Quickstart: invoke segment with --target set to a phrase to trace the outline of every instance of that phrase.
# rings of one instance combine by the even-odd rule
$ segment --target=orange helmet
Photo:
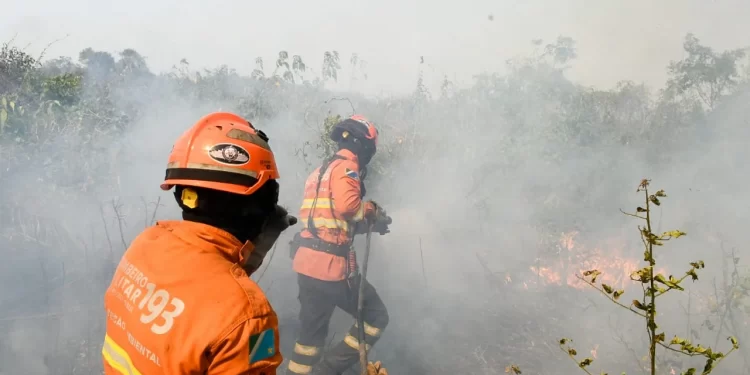
[[[378,132],[374,125],[362,115],[356,114],[340,122],[333,127],[330,137],[334,142],[339,142],[348,135],[343,134],[347,132],[356,138],[362,140],[370,140],[375,148],[377,146]]]
[[[161,185],[161,189],[168,190],[177,185],[207,188],[242,195],[251,195],[270,179],[278,179],[279,175],[274,156],[268,143],[268,137],[246,120],[232,113],[216,112],[204,116],[178,138],[171,151],[166,171],[165,181]]]

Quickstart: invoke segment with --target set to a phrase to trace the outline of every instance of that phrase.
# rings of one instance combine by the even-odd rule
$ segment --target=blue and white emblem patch
[[[250,353],[249,356],[249,363],[254,363],[271,357],[275,355],[275,333],[272,328],[264,331],[258,334],[253,335],[250,339],[249,346]]]
[[[345,169],[345,174],[346,176],[356,180],[359,180],[359,176],[358,172],[355,171],[348,168]]]

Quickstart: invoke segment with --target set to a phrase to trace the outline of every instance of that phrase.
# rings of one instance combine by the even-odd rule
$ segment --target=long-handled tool
[[[359,350],[361,369],[361,375],[367,375],[367,366],[368,364],[364,322],[363,315],[364,293],[370,248],[373,225],[372,221],[368,221],[368,229],[366,235],[366,243],[359,283],[358,292],[357,320],[358,324]]]

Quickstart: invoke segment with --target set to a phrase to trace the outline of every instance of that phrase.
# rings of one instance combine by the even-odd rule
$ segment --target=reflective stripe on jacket
[[[107,315],[106,332],[102,352],[105,374],[203,374],[212,375],[225,374],[274,375],[282,360],[279,350],[278,319],[261,289],[250,279],[241,266],[252,250],[252,243],[243,244],[227,232],[207,225],[186,221],[165,221],[148,228],[135,239],[122,258],[104,298],[105,311]]]
[[[300,236],[304,238],[314,238],[316,234],[323,241],[339,245],[351,244],[351,227],[372,211],[373,207],[362,200],[357,156],[348,150],[341,150],[336,153],[340,158],[333,160],[321,178],[320,188],[317,190],[320,167],[311,173],[306,182],[303,200],[300,210],[299,217],[303,227]],[[308,248],[303,246],[298,249],[293,262],[294,271],[320,280],[335,281],[346,279],[347,271],[347,258]],[[316,233],[310,232],[308,225],[312,226]]]

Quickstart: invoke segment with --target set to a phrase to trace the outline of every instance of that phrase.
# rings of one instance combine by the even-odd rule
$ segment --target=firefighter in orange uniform
[[[372,201],[364,201],[365,188],[363,183],[367,165],[376,152],[378,132],[371,122],[359,115],[355,115],[334,126],[330,137],[340,146],[338,152],[326,161],[307,178],[300,218],[304,228],[290,244],[293,258],[293,268],[298,275],[300,309],[299,316],[301,327],[294,350],[290,355],[287,374],[313,374],[328,375],[341,374],[358,361],[358,329],[356,322],[342,341],[323,356],[322,352],[328,332],[329,322],[334,310],[337,306],[356,318],[360,277],[352,242],[354,235],[366,232],[369,222],[374,225],[373,230],[382,234],[387,233],[390,219],[382,208]],[[365,299],[363,316],[367,347],[375,344],[388,324],[389,316],[386,308],[372,285],[366,283],[364,287]]]
[[[105,374],[144,374],[273,375],[281,362],[277,317],[261,289],[247,276],[258,268],[282,231],[297,221],[278,205],[279,175],[267,136],[244,119],[233,114],[220,112],[206,115],[178,138],[171,151],[162,190],[172,190],[182,212],[182,221],[160,221],[140,234],[123,255],[104,300],[107,317],[106,334],[102,351]]]

